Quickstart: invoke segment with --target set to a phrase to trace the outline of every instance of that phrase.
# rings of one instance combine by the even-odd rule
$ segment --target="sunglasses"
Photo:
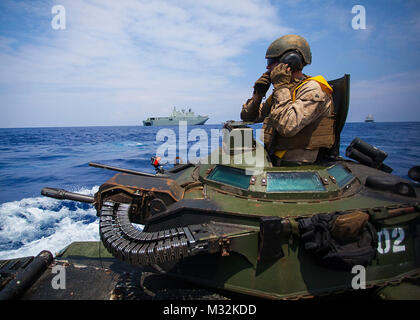
[[[278,63],[280,59],[278,58],[268,58],[267,61],[267,66],[269,66],[275,63]]]

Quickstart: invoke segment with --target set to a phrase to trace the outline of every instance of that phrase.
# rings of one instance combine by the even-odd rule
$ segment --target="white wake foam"
[[[19,201],[8,202],[0,205],[0,259],[7,259],[24,256],[31,256],[36,255],[43,250],[48,250],[55,255],[59,251],[74,241],[95,241],[99,240],[99,225],[95,208],[92,206],[86,209],[86,205],[75,202],[58,200],[45,197],[37,197],[35,198],[26,198]],[[75,190],[75,192],[92,195],[98,191],[99,186],[96,186],[89,190],[85,189]]]

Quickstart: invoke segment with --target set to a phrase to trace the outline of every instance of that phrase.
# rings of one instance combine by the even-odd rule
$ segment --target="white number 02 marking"
[[[401,244],[404,240],[405,236],[405,233],[403,228],[395,228],[393,229],[392,230],[391,235],[390,237],[390,232],[386,229],[382,229],[378,234],[378,247],[377,249],[380,254],[385,254],[389,252],[391,248],[391,236],[394,241],[392,247],[392,252],[395,253],[405,251],[405,245],[401,245]],[[384,242],[384,247],[383,245]]]

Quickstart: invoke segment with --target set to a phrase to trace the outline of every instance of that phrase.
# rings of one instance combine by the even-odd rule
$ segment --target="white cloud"
[[[53,125],[112,125],[137,124],[144,118],[151,115],[165,115],[174,105],[192,107],[195,111],[204,113],[210,109],[223,111],[229,108],[238,118],[245,89],[234,85],[235,79],[243,73],[239,59],[253,42],[260,40],[269,41],[292,30],[281,26],[275,10],[269,1],[244,0],[240,1],[140,1],[128,0],[123,2],[94,0],[87,2],[64,0],[59,2],[66,8],[66,30],[46,30],[40,33],[32,33],[28,30],[31,41],[2,37],[0,41],[0,87],[11,89],[0,91],[3,101],[11,111],[7,111],[0,126]],[[33,7],[46,27],[45,15],[38,7]],[[75,110],[83,110],[84,118],[78,120]],[[53,17],[47,5],[43,2],[42,7]],[[237,99],[220,100],[233,95]],[[56,116],[42,114],[55,111]],[[24,114],[33,114],[32,118],[26,118]],[[30,108],[33,112],[24,112]]]

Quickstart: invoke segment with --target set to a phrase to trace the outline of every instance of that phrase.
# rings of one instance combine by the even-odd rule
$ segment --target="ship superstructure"
[[[143,126],[164,126],[179,125],[179,121],[186,121],[188,125],[202,125],[210,118],[206,115],[196,115],[190,108],[186,112],[184,108],[180,111],[176,110],[175,106],[170,117],[150,117],[143,121]]]

